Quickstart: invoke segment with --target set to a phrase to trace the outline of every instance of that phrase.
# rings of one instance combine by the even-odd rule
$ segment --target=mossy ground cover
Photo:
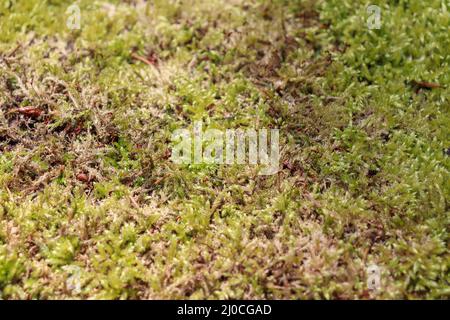
[[[413,1],[309,1],[215,0],[183,1],[118,1],[6,0],[0,3],[0,299],[106,298],[123,299],[242,298],[292,299],[449,298],[449,166],[450,4],[447,0]],[[170,160],[171,134],[177,128],[190,128],[196,119],[211,128],[278,128],[280,132],[280,171],[276,175],[260,176],[253,165],[176,165]],[[381,291],[368,291],[366,269],[371,263],[381,267]],[[67,8],[75,2],[81,10],[81,29],[67,29]],[[368,29],[368,5],[375,4],[381,9],[381,29]]]

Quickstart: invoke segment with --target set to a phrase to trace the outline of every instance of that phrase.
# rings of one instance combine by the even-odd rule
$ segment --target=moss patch
[[[68,0],[6,0],[0,7],[0,234],[0,298],[17,299],[92,298],[227,299],[446,298],[450,294],[449,285],[449,107],[450,62],[449,9],[444,1],[379,1],[382,28],[370,30],[367,25],[369,1],[90,1],[76,1],[81,11],[81,30],[71,30],[66,27]],[[170,161],[170,137],[174,129],[191,127],[194,120],[202,120],[205,126],[219,128],[280,128],[281,172],[272,176],[258,176],[254,167],[244,165],[224,166],[212,165],[180,166]],[[373,263],[382,269],[382,289],[377,292],[368,291],[366,269]]]

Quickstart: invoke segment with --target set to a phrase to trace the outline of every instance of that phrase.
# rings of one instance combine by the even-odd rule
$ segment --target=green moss
[[[450,70],[449,7],[442,1],[379,1],[382,28],[369,31],[367,24],[369,1],[158,1],[77,1],[81,11],[81,30],[69,30],[66,25],[68,1],[10,0],[0,5],[0,239],[0,298],[192,299],[309,298],[319,299],[384,298],[447,298],[449,294],[448,209],[449,193],[449,98]],[[170,161],[170,136],[175,129],[192,127],[195,120],[202,120],[205,128],[280,128],[281,171],[274,176],[258,177],[256,168],[245,165],[177,165]],[[373,262],[382,268],[382,291],[368,293],[365,271]],[[40,117],[29,117],[15,111],[25,106],[41,109]],[[421,88],[420,82],[439,84],[433,88]]]

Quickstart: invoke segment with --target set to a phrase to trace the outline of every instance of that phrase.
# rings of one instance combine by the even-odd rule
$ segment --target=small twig
[[[431,82],[421,81],[417,81],[413,80],[412,83],[414,85],[420,88],[431,89],[437,88],[441,88],[441,85],[437,83]]]
[[[29,107],[16,108],[9,111],[8,114],[15,113],[20,113],[20,114],[34,118],[36,118],[40,116],[43,112],[43,110],[37,107],[31,106],[27,106]]]
[[[138,60],[148,65],[155,67],[155,69],[159,71],[159,69],[155,63],[144,57],[136,54],[137,53],[131,53],[131,57],[136,60]]]
[[[135,209],[140,209],[140,207],[138,203],[136,201],[132,195],[129,195],[129,198],[131,203]]]
[[[7,54],[7,57],[11,57],[12,56],[16,53],[19,48],[21,48],[21,44],[18,44],[12,51]]]

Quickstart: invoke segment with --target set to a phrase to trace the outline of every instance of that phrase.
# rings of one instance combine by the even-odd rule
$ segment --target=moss
[[[126,1],[77,1],[82,13],[80,31],[66,28],[67,10],[72,1],[9,0],[0,6],[0,243],[0,299],[96,298],[101,299],[202,299],[286,299],[447,298],[449,294],[448,272],[449,124],[450,42],[448,37],[449,9],[443,1],[381,1],[381,29],[367,29],[368,1]],[[256,167],[244,165],[177,165],[170,161],[171,133],[178,128],[191,128],[195,120],[202,120],[205,128],[280,128],[281,171],[273,176],[258,177]],[[366,268],[373,263],[382,269],[382,291],[367,291]],[[34,108],[30,114],[17,111],[23,107]]]

